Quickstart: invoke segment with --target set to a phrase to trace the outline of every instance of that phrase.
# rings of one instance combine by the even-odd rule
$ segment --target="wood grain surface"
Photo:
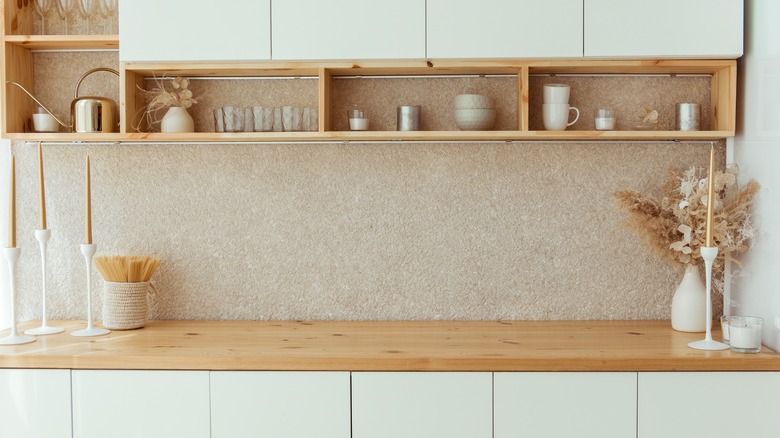
[[[0,346],[0,368],[142,369],[223,370],[476,371],[675,371],[780,370],[780,355],[765,348],[758,354],[741,354],[724,351],[704,352],[687,347],[688,342],[704,338],[702,333],[673,332],[668,321],[150,321],[143,330],[115,331],[104,337],[76,338],[68,334],[84,326],[84,321],[55,321],[52,325],[67,328],[64,334],[38,337],[36,342],[23,346]],[[20,331],[39,324],[28,322],[20,325]],[[715,340],[720,338],[720,331],[714,330]]]

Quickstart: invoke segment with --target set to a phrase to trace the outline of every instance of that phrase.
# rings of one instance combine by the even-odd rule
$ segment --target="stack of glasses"
[[[249,108],[231,107],[216,108],[214,112],[215,132],[282,132],[305,131],[318,131],[318,113],[316,109],[308,108],[299,108],[288,106],[281,107],[253,107]]]

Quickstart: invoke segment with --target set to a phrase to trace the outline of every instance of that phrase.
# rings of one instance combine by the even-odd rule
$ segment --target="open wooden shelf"
[[[292,62],[267,61],[245,62],[221,62],[121,63],[119,96],[120,132],[103,134],[45,133],[28,132],[34,103],[16,87],[3,87],[1,105],[3,137],[16,140],[58,142],[320,142],[343,141],[469,141],[604,140],[716,140],[735,136],[736,114],[736,60],[596,60],[583,58],[568,60],[425,60]],[[539,131],[536,123],[529,124],[529,110],[537,111],[541,102],[533,101],[529,107],[529,75],[566,75],[603,76],[632,74],[668,76],[685,75],[709,75],[709,129],[704,131],[593,131],[589,130]],[[146,88],[148,78],[162,76],[251,79],[315,77],[318,81],[317,104],[319,125],[316,132],[251,132],[229,133],[203,132],[181,134],[135,133],[128,122],[143,111],[145,103],[136,88]],[[450,131],[451,119],[426,131],[401,132],[388,130],[366,131],[341,131],[345,126],[332,123],[342,107],[334,108],[340,88],[332,85],[338,77],[393,77],[434,79],[438,77],[479,76],[500,75],[514,81],[509,108],[498,109],[507,115],[498,131]],[[118,35],[30,35],[34,17],[30,6],[6,13],[3,31],[3,81],[16,81],[34,93],[34,60],[31,52],[39,50],[75,51],[84,50],[119,49]],[[440,115],[449,110],[440,100],[436,109]],[[375,128],[387,129],[388,123]],[[209,107],[194,109],[205,112]]]

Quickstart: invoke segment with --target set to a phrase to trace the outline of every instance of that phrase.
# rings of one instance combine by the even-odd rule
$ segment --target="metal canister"
[[[421,106],[399,106],[397,109],[397,131],[415,131],[420,130],[421,110]]]
[[[695,131],[700,130],[701,106],[695,103],[678,103],[676,106],[676,117],[675,126],[676,130],[685,131]]]

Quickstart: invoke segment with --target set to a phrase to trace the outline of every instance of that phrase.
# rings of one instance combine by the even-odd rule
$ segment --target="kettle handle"
[[[106,67],[98,67],[88,71],[81,77],[76,85],[74,95],[74,99],[79,99],[79,89],[82,82],[85,78],[93,73],[100,71],[104,71],[112,73],[119,76],[119,72],[114,69]]]

